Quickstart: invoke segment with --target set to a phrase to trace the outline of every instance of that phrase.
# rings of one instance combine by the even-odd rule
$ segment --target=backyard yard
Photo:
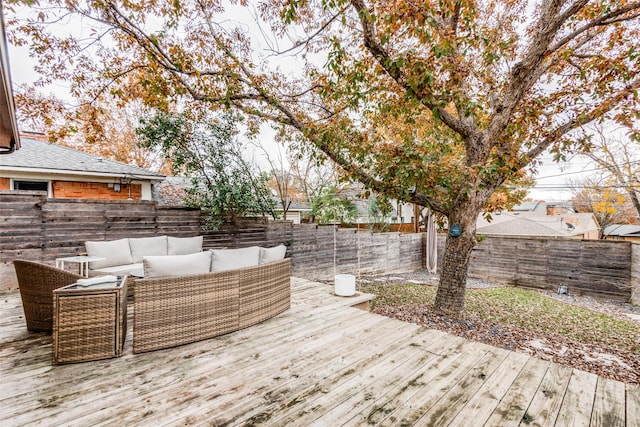
[[[467,291],[465,317],[461,320],[454,320],[434,314],[430,308],[436,292],[437,276],[418,272],[410,274],[365,277],[360,282],[360,290],[377,295],[372,304],[372,312],[442,331],[495,346],[523,353],[628,383],[640,383],[640,307],[616,301],[584,296],[560,295],[555,292],[508,287],[501,287],[478,281],[470,281]]]

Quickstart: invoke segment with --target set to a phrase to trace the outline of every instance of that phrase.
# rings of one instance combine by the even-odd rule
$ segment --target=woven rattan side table
[[[53,364],[60,364],[103,359],[121,356],[127,328],[127,276],[114,282],[86,285],[72,284],[53,291]]]

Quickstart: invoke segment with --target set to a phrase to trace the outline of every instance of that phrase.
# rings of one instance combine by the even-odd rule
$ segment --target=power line
[[[566,175],[579,174],[588,172],[592,172],[599,171],[604,169],[604,167],[600,167],[598,168],[588,169],[584,169],[580,171],[568,172],[563,173],[554,175],[550,175],[539,177],[536,176],[535,179],[537,180],[550,178],[566,176]],[[637,164],[640,165],[640,160],[634,160],[636,161],[632,161],[621,163],[617,166],[625,166]]]

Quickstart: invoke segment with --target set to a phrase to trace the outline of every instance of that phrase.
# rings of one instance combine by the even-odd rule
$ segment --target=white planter
[[[336,295],[341,296],[353,296],[355,293],[355,276],[350,274],[339,274],[335,276],[334,287],[334,291]]]

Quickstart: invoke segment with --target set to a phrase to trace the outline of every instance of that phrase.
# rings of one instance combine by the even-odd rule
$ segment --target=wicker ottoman
[[[76,284],[72,284],[53,291],[53,364],[59,364],[103,359],[121,356],[126,333],[127,305],[127,277],[119,281],[83,287]]]

